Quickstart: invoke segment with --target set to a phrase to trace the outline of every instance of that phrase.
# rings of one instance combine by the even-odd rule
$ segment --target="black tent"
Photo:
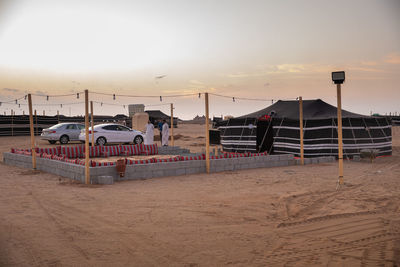
[[[289,154],[300,155],[299,101],[279,101],[274,104],[262,110],[236,118],[221,122],[219,126],[221,141],[224,151],[237,152],[262,152],[266,151],[272,154]],[[328,156],[337,156],[338,152],[337,125],[337,108],[321,100],[303,100],[303,109],[304,153],[305,157]],[[392,155],[392,147],[391,124],[386,118],[381,118],[366,116],[342,110],[343,142],[344,156],[349,158],[360,154],[360,149],[379,149],[379,155]]]

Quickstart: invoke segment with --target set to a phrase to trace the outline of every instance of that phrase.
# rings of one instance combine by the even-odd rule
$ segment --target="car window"
[[[85,126],[83,125],[79,125],[81,124],[77,125],[78,129],[83,130],[81,129],[85,129]]]
[[[66,125],[64,124],[57,124],[53,126],[48,129],[58,129]]]
[[[77,129],[75,124],[70,124],[68,125],[67,125],[66,129],[69,130],[76,130]]]
[[[119,125],[118,128],[120,131],[129,131],[130,129],[124,126]]]
[[[107,125],[103,127],[103,129],[113,131],[117,131],[118,129],[117,130],[117,125]]]

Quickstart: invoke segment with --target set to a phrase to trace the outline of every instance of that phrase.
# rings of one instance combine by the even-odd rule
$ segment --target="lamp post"
[[[336,72],[332,72],[332,78],[333,82],[337,85],[337,113],[338,135],[338,151],[339,171],[338,186],[337,188],[341,186],[343,183],[343,153],[342,132],[342,124],[341,103],[341,85],[345,80],[345,72],[343,71],[338,71]]]

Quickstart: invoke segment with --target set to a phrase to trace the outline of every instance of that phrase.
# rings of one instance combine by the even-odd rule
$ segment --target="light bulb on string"
[[[18,104],[18,100],[16,98],[15,103],[16,104]]]
[[[235,102],[235,97],[231,98],[233,99],[233,102]]]
[[[160,100],[162,103],[162,96],[160,96]]]
[[[117,99],[116,98],[115,94],[113,94],[113,100]]]
[[[25,101],[27,99],[27,95],[25,95],[24,98]]]
[[[77,93],[77,99],[79,99],[79,93]]]
[[[49,96],[47,94],[46,100],[48,101],[49,100]]]
[[[201,98],[201,93],[199,93],[198,96],[198,98]]]

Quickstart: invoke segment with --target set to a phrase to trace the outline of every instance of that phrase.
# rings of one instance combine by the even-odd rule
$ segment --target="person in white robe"
[[[163,120],[162,135],[162,146],[168,146],[169,134],[169,127],[166,121],[167,120]]]
[[[154,126],[149,120],[148,123],[146,126],[145,143],[146,145],[150,145],[154,144]]]

